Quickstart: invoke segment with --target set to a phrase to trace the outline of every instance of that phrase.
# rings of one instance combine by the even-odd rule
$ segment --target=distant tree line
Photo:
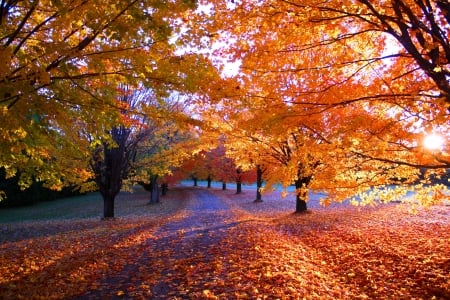
[[[0,190],[4,192],[3,199],[0,203],[0,208],[23,206],[30,205],[45,201],[53,200],[76,195],[80,195],[80,192],[72,187],[64,187],[61,191],[57,191],[46,188],[42,182],[34,181],[26,190],[21,190],[18,183],[20,176],[19,174],[10,178],[6,178],[4,169],[0,167]]]

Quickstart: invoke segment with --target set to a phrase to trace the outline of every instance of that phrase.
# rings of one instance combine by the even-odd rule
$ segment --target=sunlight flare
[[[430,150],[438,150],[442,148],[444,144],[444,140],[443,137],[437,134],[428,134],[430,135],[426,135],[423,141],[424,147]]]

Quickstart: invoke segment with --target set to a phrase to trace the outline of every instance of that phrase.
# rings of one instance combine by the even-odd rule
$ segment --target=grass
[[[42,202],[32,205],[20,207],[8,208],[4,208],[0,209],[0,223],[5,223],[31,221],[67,219],[99,217],[102,209],[102,199],[99,193],[90,193],[85,195],[66,198],[50,201]]]
[[[23,240],[55,235],[71,231],[82,231],[99,226],[105,226],[101,220],[103,211],[103,201],[100,193],[90,193],[83,196],[70,197],[58,200],[39,203],[35,205],[15,208],[6,208],[0,209],[0,247],[3,242]],[[140,222],[138,220],[165,218],[174,214],[184,208],[186,202],[181,193],[175,191],[169,192],[167,196],[162,197],[160,203],[149,205],[149,193],[140,188],[136,188],[133,193],[125,192],[119,193],[115,200],[115,217],[119,223],[127,223]]]
[[[32,221],[43,221],[80,219],[101,218],[103,210],[103,201],[100,193],[89,193],[85,195],[70,197],[51,201],[43,202],[29,206],[10,208],[0,208],[0,223],[10,223]],[[150,195],[140,187],[136,187],[133,193],[122,192],[116,197],[115,206],[115,216],[120,217],[132,215],[158,215],[168,209],[167,203],[162,206],[162,204],[151,206],[147,205]],[[241,205],[255,212],[258,211],[263,214],[272,214],[276,211],[283,213],[293,212],[295,208],[295,199],[291,193],[287,198],[281,200],[277,192],[262,196],[266,201],[262,204],[255,206],[250,202]],[[318,201],[320,194],[311,194],[308,207],[313,209],[322,208]],[[253,197],[255,185],[244,185],[243,188],[245,197]],[[212,189],[221,193],[221,182],[213,182]],[[227,184],[227,193],[234,195],[235,184]],[[188,181],[184,181],[181,186],[192,187],[192,182]],[[207,183],[203,181],[199,181],[199,188],[204,188]],[[337,204],[332,204],[331,207],[338,207],[343,205]],[[240,198],[232,196],[236,199]]]
[[[84,219],[101,218],[103,213],[103,201],[101,195],[97,193],[89,193],[85,195],[70,197],[52,201],[43,202],[33,205],[21,207],[5,208],[0,209],[0,223],[13,223],[33,221],[48,221]],[[145,191],[139,187],[136,187],[133,193],[126,192],[122,192],[116,197],[115,204],[115,216],[120,217],[140,215],[158,215],[168,213],[177,209],[177,203],[165,202],[163,196],[160,204],[151,205],[147,205],[150,197],[149,192]]]

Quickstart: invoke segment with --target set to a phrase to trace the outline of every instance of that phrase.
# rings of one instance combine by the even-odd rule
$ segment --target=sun
[[[437,134],[428,134],[430,135],[426,135],[423,141],[424,147],[430,150],[437,150],[442,148],[444,144],[444,140],[443,137]]]

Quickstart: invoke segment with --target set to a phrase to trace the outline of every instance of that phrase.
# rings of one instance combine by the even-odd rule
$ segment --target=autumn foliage
[[[192,154],[213,149],[221,142],[228,158],[240,170],[249,170],[257,165],[266,166],[265,182],[285,185],[296,184],[300,204],[310,188],[327,192],[326,203],[342,201],[350,197],[361,198],[370,188],[402,183],[408,185],[402,192],[421,180],[426,188],[430,178],[443,176],[445,168],[449,167],[449,145],[445,142],[438,150],[430,151],[422,144],[426,134],[437,133],[448,141],[449,123],[448,103],[449,85],[448,5],[441,1],[393,1],[390,6],[382,1],[347,1],[331,3],[303,0],[293,1],[267,0],[263,1],[174,1],[131,1],[75,2],[45,1],[29,3],[25,1],[3,1],[1,7],[0,82],[1,126],[2,132],[0,165],[8,178],[20,173],[19,183],[22,189],[37,181],[45,182],[48,187],[57,190],[70,183],[83,184],[92,177],[90,143],[80,132],[101,132],[99,140],[111,138],[105,132],[128,120],[122,116],[117,87],[122,84],[148,89],[158,104],[175,95],[187,105],[186,114],[171,115],[168,121],[180,125],[195,121],[195,131],[201,136],[216,136],[216,140],[201,137],[200,142],[209,144],[190,148],[188,152],[173,146],[170,162],[148,160],[149,167],[166,176]],[[433,190],[422,189],[422,194],[432,194],[427,203],[443,202],[442,186]],[[143,107],[134,113],[154,120],[168,117]],[[239,66],[239,72],[226,72],[230,63]],[[387,196],[373,201],[390,201],[396,198]],[[210,172],[220,172],[215,165]],[[226,174],[209,174],[222,178]]]
[[[396,204],[361,209],[345,206],[318,208],[315,202],[309,204],[315,208],[311,214],[291,215],[292,198],[281,200],[279,193],[265,195],[265,202],[255,205],[252,191],[247,191],[237,197],[233,191],[208,190],[207,199],[202,198],[205,191],[184,189],[171,191],[160,207],[152,206],[145,212],[137,208],[147,200],[140,194],[120,196],[120,210],[126,209],[129,213],[114,221],[85,220],[29,222],[20,224],[1,224],[0,293],[1,298],[54,299],[149,298],[185,297],[199,299],[297,298],[320,299],[375,299],[410,298],[446,299],[450,296],[449,275],[449,239],[448,208],[438,207],[412,214],[407,206]],[[198,203],[208,206],[226,205],[229,209],[203,212]],[[134,205],[136,210],[130,210],[129,205]]]
[[[0,298],[152,298],[183,297],[213,299],[284,298],[343,299],[450,298],[449,276],[448,173],[450,166],[450,4],[440,0],[355,1],[277,0],[248,1],[138,0],[70,1],[48,0],[35,1],[1,0],[0,5],[0,171],[7,179],[16,176],[22,190],[38,182],[55,191],[69,185],[92,188],[94,180],[106,200],[104,217],[114,217],[115,194],[136,183],[173,183],[185,177],[238,183],[257,180],[264,183],[264,201],[258,204],[245,202],[254,196],[180,189],[162,203],[146,206],[131,195],[126,203],[150,214],[131,213],[111,221],[87,220],[32,222],[0,224]],[[413,194],[412,208],[426,209],[416,214],[399,202]],[[441,143],[430,148],[424,141],[430,136],[440,136]],[[130,98],[132,91],[142,91],[142,97]],[[321,195],[321,199],[308,199],[312,191]],[[286,214],[294,209],[302,215]],[[126,93],[118,87],[131,87]],[[272,191],[281,185],[282,193]]]
[[[394,1],[390,4],[380,1],[349,1],[333,2],[268,0],[259,2],[245,1],[216,3],[211,8],[211,21],[206,26],[217,34],[210,37],[211,45],[222,44],[215,52],[217,56],[232,58],[240,63],[240,70],[227,90],[219,86],[217,93],[223,96],[220,100],[205,108],[203,116],[211,128],[217,129],[226,136],[226,148],[237,164],[246,167],[265,163],[272,172],[265,173],[267,183],[281,183],[284,187],[295,183],[300,196],[306,189],[323,190],[329,197],[324,202],[342,201],[349,198],[362,199],[364,203],[391,201],[400,198],[412,185],[421,182],[428,188],[429,178],[444,176],[444,170],[449,167],[449,146],[446,142],[433,152],[423,146],[425,137],[434,132],[448,140],[449,120],[447,89],[448,80],[440,80],[448,68],[448,30],[443,28],[448,25],[448,6],[439,1]],[[426,204],[441,202],[445,197],[444,186],[436,187],[434,191],[417,186],[422,195],[433,195],[429,200],[418,199]],[[383,192],[385,185],[405,185],[397,193]],[[374,187],[381,188],[369,197],[367,191]]]

